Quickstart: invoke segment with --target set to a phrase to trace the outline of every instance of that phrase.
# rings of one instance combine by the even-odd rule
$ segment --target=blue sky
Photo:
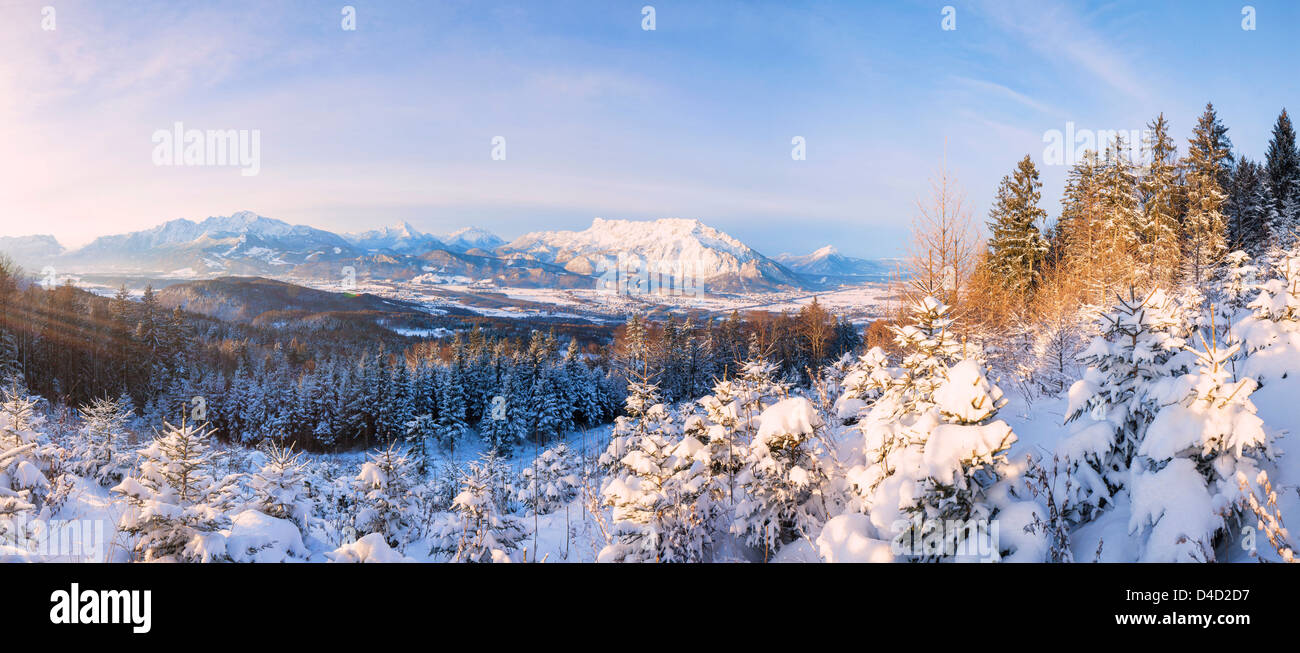
[[[656,30],[641,30],[643,1],[405,2],[383,0],[123,3],[25,0],[0,5],[0,188],[0,236],[51,232],[67,245],[79,245],[98,235],[145,228],[178,217],[199,218],[242,210],[339,231],[357,231],[404,220],[433,233],[476,224],[509,238],[537,229],[582,228],[594,218],[689,217],[717,226],[769,254],[810,251],[828,242],[855,256],[899,255],[917,201],[944,158],[981,224],[998,181],[1026,152],[1042,162],[1046,130],[1139,129],[1163,110],[1182,146],[1205,101],[1214,101],[1239,153],[1259,159],[1280,108],[1300,109],[1294,35],[1300,28],[1300,2],[1254,0],[1257,30],[1242,30],[1241,2],[749,2],[648,0],[656,9]],[[247,177],[230,167],[159,167],[152,164],[152,133],[180,121],[188,128],[261,130],[261,173]],[[1044,206],[1056,215],[1065,168],[1044,168]],[[340,8],[349,3],[357,9],[357,31],[342,31]],[[492,137],[506,137],[507,160],[490,160]],[[41,30],[41,10],[48,4],[56,9],[56,30]],[[793,136],[807,139],[807,160],[790,159]],[[941,30],[943,5],[956,8],[957,30]]]

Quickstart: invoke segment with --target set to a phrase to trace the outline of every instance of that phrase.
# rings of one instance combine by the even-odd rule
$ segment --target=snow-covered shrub
[[[291,558],[305,559],[311,554],[303,543],[300,527],[292,521],[271,516],[257,510],[246,510],[233,517],[226,544],[228,554],[233,562],[260,563],[277,563],[284,562]]]
[[[333,551],[324,554],[332,563],[388,563],[411,562],[411,559],[392,549],[380,533],[371,533],[353,542],[344,544]]]
[[[233,479],[228,477],[218,480],[210,472],[215,454],[206,443],[212,432],[205,427],[188,424],[183,420],[179,427],[164,422],[164,431],[139,452],[141,462],[137,471],[123,479],[112,491],[125,497],[128,507],[121,517],[118,529],[134,537],[133,550],[138,559],[147,562],[173,562],[180,561],[209,562],[229,559],[225,537],[220,531],[228,525]]]
[[[745,537],[751,546],[761,546],[771,553],[800,537],[811,537],[819,531],[835,506],[835,499],[826,496],[828,481],[824,461],[826,450],[818,436],[825,425],[814,405],[807,398],[797,397],[780,401],[764,410],[759,419],[758,431],[746,451],[744,465],[736,481],[743,492],[736,506],[732,531]]]
[[[522,541],[526,534],[522,525],[507,509],[510,492],[507,479],[502,474],[503,463],[494,450],[483,454],[479,461],[471,462],[462,477],[462,489],[452,502],[452,513],[435,536],[431,553],[442,553],[457,562],[514,562]]]
[[[895,560],[893,548],[889,542],[876,538],[876,530],[867,516],[859,513],[846,513],[833,518],[826,523],[816,540],[819,555],[825,563],[858,563],[891,562]]]
[[[117,485],[133,468],[135,452],[126,450],[125,425],[132,415],[128,400],[97,399],[80,408],[83,425],[74,441],[71,453],[71,472],[106,486]]]
[[[286,520],[295,525],[304,537],[308,534],[313,507],[306,485],[306,466],[301,460],[301,454],[292,452],[291,448],[285,448],[271,442],[265,451],[266,460],[257,471],[252,473],[250,482],[255,496],[254,504],[261,513],[274,518]]]
[[[561,443],[540,453],[532,463],[520,471],[521,486],[518,493],[525,505],[541,514],[547,514],[554,511],[573,500],[577,496],[580,483],[579,474],[579,462],[566,443]]]
[[[369,460],[363,463],[359,473],[353,480],[352,487],[357,496],[357,510],[354,521],[354,527],[357,533],[380,533],[388,544],[399,551],[403,551],[412,536],[417,495],[419,488],[415,469],[417,462],[398,449],[394,442],[386,449],[369,455]]]

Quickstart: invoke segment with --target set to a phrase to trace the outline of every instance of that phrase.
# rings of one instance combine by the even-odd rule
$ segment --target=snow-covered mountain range
[[[873,260],[851,257],[841,254],[834,246],[828,245],[807,255],[799,256],[787,253],[778,254],[774,259],[796,272],[811,277],[825,277],[837,279],[860,278],[864,280],[885,280],[894,268],[888,260]]]
[[[630,274],[648,264],[686,276],[709,292],[761,291],[824,286],[828,279],[868,279],[880,276],[885,268],[881,263],[842,256],[829,247],[807,256],[768,258],[739,240],[697,220],[674,218],[645,221],[595,219],[589,228],[578,231],[541,231],[527,234],[508,243],[486,230],[472,226],[442,235],[424,233],[405,222],[364,232],[341,234],[241,211],[229,216],[210,217],[199,221],[176,219],[147,230],[101,237],[81,248],[67,252],[52,236],[0,237],[0,249],[31,270],[54,264],[60,272],[158,275],[176,278],[201,279],[235,275],[293,279],[338,279],[342,271],[350,267],[358,280],[402,281],[433,278],[490,281],[499,286],[566,288],[594,287],[614,269]]]
[[[611,220],[596,218],[588,229],[581,231],[550,231],[529,233],[498,249],[502,256],[525,257],[562,266],[570,272],[586,275],[600,275],[632,257],[690,275],[707,287],[721,291],[764,290],[779,287],[801,287],[805,283],[785,267],[754,250],[740,241],[697,220],[671,218],[652,221]]]

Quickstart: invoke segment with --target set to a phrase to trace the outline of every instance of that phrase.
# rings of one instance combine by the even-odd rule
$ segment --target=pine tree
[[[876,531],[887,539],[917,539],[920,534],[948,520],[985,521],[993,518],[998,510],[985,491],[1006,474],[1006,452],[1017,439],[1008,424],[993,418],[1005,402],[1001,390],[988,379],[972,347],[964,355],[946,330],[946,307],[929,298],[914,303],[912,325],[895,327],[896,338],[903,349],[903,366],[894,369],[882,361],[875,364],[876,385],[884,388],[859,423],[864,439],[864,462],[849,470],[846,477],[856,496],[857,508],[868,514]],[[918,553],[923,559],[936,559],[955,554],[961,535],[944,530],[943,546]]]
[[[451,452],[469,430],[466,420],[466,410],[463,384],[453,368],[442,368],[439,377],[439,409],[437,418],[436,439],[442,449],[447,452]]]
[[[0,388],[0,487],[20,495],[38,511],[42,511],[51,504],[58,504],[62,498],[59,485],[50,481],[59,476],[63,454],[61,449],[48,441],[39,430],[45,423],[45,417],[37,410],[40,398],[28,395],[20,386],[12,385],[7,388]]]
[[[1263,201],[1264,196],[1262,186],[1267,183],[1265,172],[1259,165],[1247,159],[1243,159],[1237,166],[1232,177],[1232,184],[1224,211],[1228,217],[1228,245],[1233,250],[1241,250],[1257,254],[1263,253],[1267,249],[1270,230],[1269,212]]]
[[[358,497],[357,504],[359,508],[355,516],[355,528],[358,533],[380,533],[391,547],[403,552],[413,533],[419,487],[415,469],[416,463],[393,443],[383,450],[369,455],[369,460],[362,464],[359,474],[353,479],[353,488]]]
[[[602,503],[612,509],[612,539],[597,556],[600,562],[696,562],[704,560],[711,543],[709,524],[712,518],[712,502],[706,481],[706,467],[695,458],[704,445],[692,437],[682,437],[676,418],[661,404],[656,404],[640,419],[640,432],[618,452],[617,464],[601,488]]]
[[[500,394],[495,395],[487,407],[487,411],[479,426],[480,435],[488,450],[498,452],[501,456],[510,457],[519,442],[519,433],[512,415],[511,394],[509,390],[511,383],[510,376],[504,378]]]
[[[579,477],[579,462],[566,443],[560,443],[540,453],[533,462],[520,471],[521,486],[519,494],[525,505],[541,514],[548,514],[576,498],[581,481]]]
[[[125,451],[125,424],[133,414],[125,397],[117,400],[97,399],[80,409],[83,425],[78,434],[71,455],[73,462],[70,469],[76,474],[94,480],[104,486],[117,485],[133,467],[134,452]]]
[[[1208,104],[1189,141],[1188,154],[1184,161],[1187,193],[1187,212],[1183,225],[1183,235],[1191,279],[1198,284],[1204,281],[1207,273],[1226,251],[1226,221],[1222,210],[1227,197],[1224,190],[1228,182],[1232,161],[1231,144],[1226,135],[1227,129],[1219,121],[1212,104]]]
[[[305,463],[301,461],[301,454],[271,442],[265,449],[267,459],[260,469],[252,474],[251,485],[255,495],[255,504],[258,510],[269,516],[290,521],[297,526],[304,540],[309,532],[309,521],[313,511],[313,503],[308,495]]]
[[[1139,233],[1139,260],[1143,270],[1143,281],[1166,287],[1172,283],[1181,259],[1179,215],[1179,200],[1180,188],[1176,147],[1169,133],[1169,124],[1161,114],[1148,125],[1149,136],[1144,145],[1149,163],[1139,183],[1139,189],[1142,200]]]
[[[1038,171],[1027,154],[1012,175],[1003,178],[993,207],[990,212],[989,265],[1006,289],[1024,298],[1038,285],[1048,248],[1038,225],[1046,219],[1046,212],[1038,206],[1041,195]]]
[[[229,560],[225,537],[219,531],[228,525],[236,479],[229,477],[218,479],[213,476],[212,470],[218,454],[209,448],[207,440],[213,432],[205,425],[195,426],[183,420],[179,426],[164,422],[164,431],[150,444],[139,452],[141,462],[137,472],[127,477],[111,491],[124,496],[129,506],[119,522],[119,530],[135,537],[132,549],[138,560],[146,562],[209,562]]]
[[[743,499],[737,503],[732,531],[745,537],[750,546],[763,546],[765,552],[771,553],[800,537],[812,537],[829,517],[837,502],[827,496],[828,476],[824,460],[828,455],[819,437],[824,425],[814,405],[805,398],[797,397],[782,400],[765,409],[759,419],[759,427],[745,454],[746,459],[736,483],[743,489]]]
[[[504,463],[493,451],[483,453],[479,461],[470,463],[468,471],[461,478],[461,490],[453,500],[451,519],[445,521],[439,535],[435,538],[433,552],[450,555],[456,562],[514,562],[526,533],[520,521],[510,514],[507,505],[509,494],[508,479],[504,478]]]
[[[1071,435],[1062,445],[1070,461],[1073,475],[1081,480],[1078,500],[1073,502],[1081,512],[1080,519],[1086,520],[1098,509],[1110,504],[1110,494],[1126,484],[1129,468],[1157,408],[1156,401],[1150,393],[1154,383],[1185,371],[1188,360],[1178,355],[1185,343],[1179,335],[1183,327],[1177,308],[1161,289],[1144,295],[1132,290],[1125,296],[1119,296],[1109,312],[1101,316],[1098,327],[1101,332],[1079,358],[1089,366],[1084,376],[1070,388],[1066,422],[1077,422]]]
[[[1300,151],[1297,147],[1295,132],[1287,111],[1283,109],[1276,121],[1266,155],[1265,167],[1268,185],[1273,201],[1273,208],[1278,217],[1278,222],[1273,231],[1273,237],[1277,238],[1293,229],[1300,228]]]
[[[1214,561],[1214,543],[1220,534],[1243,520],[1245,499],[1237,476],[1257,477],[1261,460],[1269,456],[1269,440],[1249,395],[1259,386],[1252,377],[1235,380],[1229,363],[1239,353],[1240,343],[1220,344],[1213,325],[1200,337],[1203,349],[1195,352],[1198,368],[1154,390],[1157,403],[1163,406],[1153,419],[1137,452],[1145,463],[1134,470],[1131,493],[1133,506],[1129,529],[1137,530],[1142,547],[1143,562]]]
[[[13,385],[3,391],[3,401],[0,405],[0,543],[31,535],[31,529],[23,525],[23,518],[41,509],[52,486],[46,475],[47,465],[41,454],[40,435],[35,429],[41,425],[41,417],[35,413],[36,399],[28,396]]]

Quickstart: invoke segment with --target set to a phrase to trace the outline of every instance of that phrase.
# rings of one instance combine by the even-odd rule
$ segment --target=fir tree
[[[523,468],[520,472],[521,487],[518,493],[526,505],[540,514],[548,514],[576,498],[580,483],[579,474],[579,462],[566,443],[561,443],[540,453],[531,464]]]
[[[479,461],[471,462],[468,470],[462,477],[461,491],[452,502],[452,518],[445,521],[439,535],[435,538],[433,552],[451,555],[453,560],[459,562],[514,562],[526,533],[521,523],[509,513],[507,503],[509,499],[508,481],[504,476],[504,463],[494,452],[490,451],[482,455]]]
[[[1045,220],[1047,213],[1038,206],[1041,195],[1038,171],[1027,154],[1012,174],[1003,178],[990,214],[989,226],[992,236],[988,242],[989,252],[988,264],[1006,289],[1024,298],[1038,285],[1048,246],[1039,229],[1039,223]]]
[[[1139,231],[1139,260],[1143,268],[1145,280],[1158,285],[1167,285],[1172,283],[1181,259],[1179,215],[1179,198],[1180,188],[1176,147],[1169,133],[1169,124],[1161,114],[1148,125],[1149,136],[1144,145],[1149,164],[1138,185],[1142,199]]]
[[[134,452],[125,452],[125,425],[132,415],[128,400],[123,400],[98,399],[80,409],[83,423],[72,451],[72,471],[78,475],[94,480],[101,485],[117,485],[133,467]]]
[[[439,409],[437,418],[436,439],[442,449],[447,452],[452,452],[468,430],[463,386],[460,378],[452,368],[445,368],[440,372],[439,399]]]
[[[307,537],[309,530],[309,520],[313,511],[313,503],[308,495],[305,463],[301,461],[301,453],[295,453],[290,449],[271,442],[265,449],[267,461],[251,476],[251,485],[255,495],[255,504],[258,510],[269,516],[290,521],[297,526],[303,538]]]
[[[229,525],[227,511],[231,508],[236,479],[229,477],[218,479],[211,474],[217,455],[206,443],[212,432],[205,426],[195,426],[183,420],[178,427],[164,422],[164,431],[150,444],[139,452],[141,460],[138,470],[111,490],[125,497],[129,507],[119,521],[119,530],[134,537],[132,549],[137,558],[145,562],[208,562],[229,560],[225,538],[219,531]]]
[[[1186,171],[1187,212],[1183,225],[1183,235],[1191,279],[1197,283],[1204,281],[1208,271],[1226,252],[1226,224],[1223,208],[1227,195],[1224,190],[1228,182],[1232,161],[1231,144],[1226,135],[1227,129],[1219,121],[1212,104],[1208,104],[1189,141],[1188,154],[1183,164]]]
[[[1274,238],[1278,237],[1300,226],[1300,177],[1300,151],[1297,147],[1295,132],[1287,111],[1283,109],[1276,121],[1266,154],[1265,167],[1269,190],[1273,200],[1273,209],[1278,217],[1278,223],[1273,230]]]
[[[385,449],[369,455],[370,460],[362,464],[360,472],[353,480],[353,488],[358,497],[358,510],[355,516],[355,528],[358,533],[381,533],[388,544],[399,551],[403,551],[413,534],[419,488],[415,471],[415,462],[393,443]]]
[[[797,397],[782,400],[765,409],[759,419],[759,427],[745,454],[746,460],[736,483],[743,489],[743,499],[736,504],[732,532],[745,537],[749,545],[760,546],[769,554],[800,537],[812,537],[828,518],[836,502],[828,496],[828,476],[824,459],[828,455],[820,440],[820,431],[825,427],[814,405],[805,398]]]

